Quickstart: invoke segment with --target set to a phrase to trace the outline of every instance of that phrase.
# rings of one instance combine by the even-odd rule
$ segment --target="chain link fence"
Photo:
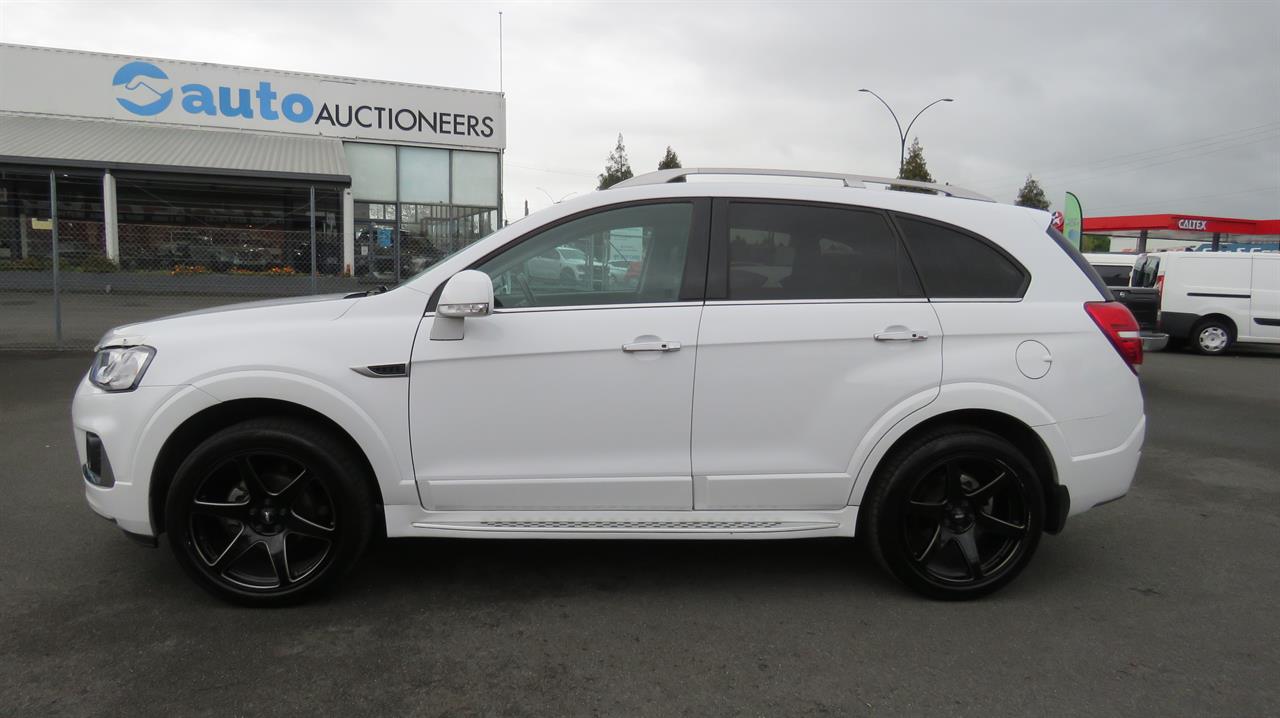
[[[90,349],[110,327],[218,305],[267,298],[359,290],[358,279],[344,275],[341,233],[316,231],[314,253],[310,231],[190,227],[143,224],[118,224],[119,257],[115,262],[107,256],[103,222],[59,219],[56,255],[52,220],[23,217],[0,218],[0,349]]]
[[[497,208],[491,207],[356,201],[353,209],[351,247],[344,247],[342,188],[237,180],[68,169],[49,171],[0,165],[0,349],[90,349],[110,328],[213,306],[261,299],[361,291],[381,285],[393,286],[497,228]],[[116,219],[114,237],[104,219],[108,215]]]

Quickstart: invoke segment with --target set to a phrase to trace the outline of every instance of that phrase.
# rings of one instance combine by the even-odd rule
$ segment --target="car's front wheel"
[[[361,463],[341,440],[311,423],[290,418],[253,419],[219,431],[197,447],[178,468],[166,502],[166,525],[173,551],[184,569],[202,586],[223,599],[250,605],[278,605],[298,602],[330,586],[353,566],[370,540],[374,508]]]
[[[1044,500],[1039,478],[1025,456],[1007,440],[981,429],[955,427],[929,433],[895,452],[883,465],[862,506],[867,512],[863,526],[869,534],[869,547],[879,562],[905,584],[928,597],[950,600],[976,598],[996,590],[1016,577],[1030,560],[1038,544],[1044,521]]]

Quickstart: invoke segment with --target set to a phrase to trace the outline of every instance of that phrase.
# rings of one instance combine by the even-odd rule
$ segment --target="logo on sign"
[[[1184,230],[1195,230],[1204,231],[1207,227],[1207,220],[1187,219],[1179,219],[1177,222],[1177,228]]]
[[[290,93],[280,97],[269,82],[263,81],[255,88],[211,87],[197,82],[180,85],[181,99],[178,106],[188,114],[199,115],[252,118],[257,117],[266,120],[276,120],[282,117],[294,123],[308,123],[316,113],[312,99],[300,93]],[[154,116],[166,110],[173,101],[174,90],[168,87],[169,76],[153,63],[133,60],[119,68],[113,78],[113,85],[124,89],[116,101],[126,110],[139,116]]]
[[[153,116],[165,110],[171,103],[174,91],[168,87],[168,75],[154,64],[135,60],[126,64],[119,68],[113,77],[112,85],[121,88],[117,101],[123,108],[134,114],[145,116]]]
[[[1053,211],[1051,217],[1051,226],[1058,231],[1062,232],[1065,226],[1065,218],[1062,212],[1058,211]]]

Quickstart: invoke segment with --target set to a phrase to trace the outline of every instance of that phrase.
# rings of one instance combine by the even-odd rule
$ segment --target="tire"
[[[1234,342],[1235,337],[1234,328],[1227,322],[1220,319],[1208,318],[1198,322],[1192,332],[1189,342],[1192,349],[1198,354],[1214,356],[1225,354]]]
[[[297,604],[331,587],[354,566],[367,547],[374,524],[374,506],[362,463],[337,436],[311,423],[290,417],[252,419],[219,431],[198,446],[178,468],[166,501],[166,523],[170,545],[181,566],[199,585],[224,600],[254,607]]]
[[[1007,440],[984,430],[968,427],[949,427],[930,432],[898,450],[881,465],[863,504],[869,551],[882,566],[910,588],[926,597],[944,600],[967,600],[987,595],[1013,580],[1032,559],[1044,527],[1045,503],[1042,483],[1028,459]]]
[[[560,281],[562,285],[573,286],[578,283],[576,274],[572,269],[566,268],[560,272]]]

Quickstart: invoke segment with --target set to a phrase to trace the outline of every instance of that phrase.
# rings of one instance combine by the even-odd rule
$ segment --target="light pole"
[[[877,98],[889,111],[894,120],[898,130],[900,138],[900,154],[899,177],[903,174],[905,163],[905,154],[906,140],[915,121],[929,108],[941,102],[953,102],[953,98],[940,98],[930,103],[919,111],[907,126],[905,132],[896,114],[886,101],[880,96],[870,89],[862,88],[857,91],[868,93]]]

